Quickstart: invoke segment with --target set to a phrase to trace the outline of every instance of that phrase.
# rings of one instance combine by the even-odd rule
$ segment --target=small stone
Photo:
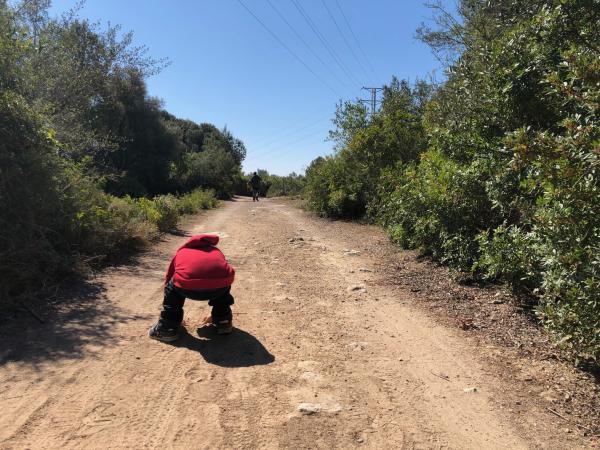
[[[347,288],[347,291],[350,292],[362,293],[366,293],[367,291],[364,285],[352,285]]]
[[[341,405],[334,403],[330,404],[326,403],[300,403],[298,406],[298,411],[303,414],[310,415],[323,412],[326,413],[336,413],[341,411]]]
[[[321,411],[320,407],[316,404],[306,403],[302,403],[298,405],[298,411],[302,413],[302,414],[309,415],[317,413]]]

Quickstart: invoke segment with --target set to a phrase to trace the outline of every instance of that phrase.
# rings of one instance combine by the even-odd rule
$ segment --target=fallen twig
[[[569,422],[569,419],[563,416],[556,411],[550,408],[546,408],[548,411],[560,418],[568,422]],[[591,433],[595,437],[596,437],[600,436],[600,434],[593,434],[595,433],[593,430],[586,426],[581,424],[575,424],[576,426],[584,429]]]
[[[34,311],[24,303],[22,301],[18,301],[18,304],[22,307],[28,312],[36,319],[42,324],[45,324],[45,321]]]
[[[430,371],[430,373],[444,380],[449,382],[450,380],[448,376],[434,373],[433,371]]]
[[[560,414],[556,411],[550,408],[546,408],[547,410],[555,415],[560,418],[566,421],[568,421],[570,420],[566,418]]]

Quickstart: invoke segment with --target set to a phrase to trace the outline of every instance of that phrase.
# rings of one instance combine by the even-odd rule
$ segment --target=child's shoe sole
[[[171,342],[175,341],[180,338],[180,334],[179,332],[173,335],[165,335],[156,330],[156,325],[155,325],[148,330],[148,336],[152,339],[162,342]]]

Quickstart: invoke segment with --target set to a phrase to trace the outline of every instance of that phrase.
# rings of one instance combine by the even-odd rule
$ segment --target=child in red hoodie
[[[228,263],[223,254],[216,246],[219,241],[219,236],[203,234],[194,236],[177,251],[171,262],[167,272],[164,291],[163,309],[159,320],[149,331],[149,337],[161,341],[168,342],[176,340],[180,334],[180,326],[183,319],[183,306],[186,298],[197,300],[207,300],[212,309],[211,317],[206,322],[216,325],[218,334],[229,334],[232,330],[232,312],[230,306],[235,302],[230,292],[231,286],[234,280],[235,271]]]

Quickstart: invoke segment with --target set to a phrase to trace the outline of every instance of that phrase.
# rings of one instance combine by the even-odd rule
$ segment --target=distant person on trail
[[[183,306],[186,298],[194,300],[207,300],[212,309],[211,315],[205,318],[203,325],[214,325],[218,334],[229,334],[232,330],[232,311],[230,306],[234,303],[234,299],[230,292],[231,286],[234,280],[235,272],[232,266],[228,263],[223,254],[216,246],[219,241],[219,237],[215,235],[201,234],[192,237],[177,251],[171,262],[166,275],[164,291],[163,308],[158,321],[148,332],[150,338],[165,342],[170,342],[179,338],[181,325],[184,313]]]
[[[258,172],[255,172],[250,180],[250,184],[252,188],[253,202],[255,201],[259,201],[259,195],[261,184],[262,179],[261,178],[257,173]]]

